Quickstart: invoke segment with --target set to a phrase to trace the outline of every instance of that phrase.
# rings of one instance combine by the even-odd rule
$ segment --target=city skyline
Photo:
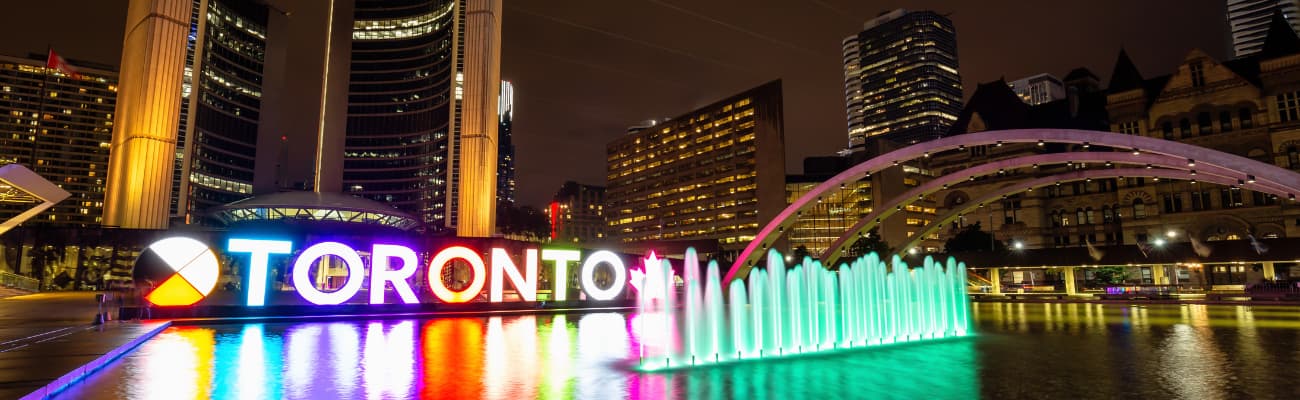
[[[565,179],[601,185],[603,145],[643,119],[666,115],[676,115],[770,79],[782,78],[786,84],[786,129],[801,140],[791,142],[786,161],[787,172],[796,173],[804,156],[827,154],[843,147],[842,61],[839,52],[840,41],[878,13],[900,7],[935,10],[951,17],[958,29],[964,97],[969,97],[976,83],[1043,72],[1061,75],[1079,65],[1106,75],[1117,51],[1128,48],[1142,70],[1164,70],[1180,61],[1188,49],[1199,48],[1216,58],[1227,59],[1229,47],[1223,1],[1043,5],[1027,2],[1016,8],[1023,22],[1006,25],[1003,11],[967,4],[940,2],[860,4],[839,0],[757,7],[745,2],[682,4],[659,1],[633,2],[617,9],[594,7],[590,1],[563,2],[506,4],[504,11],[502,76],[519,86],[514,124],[520,203],[541,207]],[[120,57],[120,35],[85,35],[74,31],[32,26],[16,17],[59,13],[60,19],[92,31],[120,32],[125,11],[124,0],[113,0],[67,10],[46,4],[20,4],[0,33],[30,39],[6,41],[0,53],[20,56],[52,46],[67,58],[116,65]],[[552,162],[547,155],[560,151],[592,155]],[[702,36],[719,38],[705,43],[683,39]]]

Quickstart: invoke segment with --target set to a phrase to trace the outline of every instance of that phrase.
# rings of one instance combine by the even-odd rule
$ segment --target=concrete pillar
[[[169,208],[177,140],[181,89],[192,0],[129,0],[119,82],[104,201],[103,225],[126,228],[157,229],[167,228],[169,223]]]
[[[1001,283],[1000,268],[989,268],[989,279],[991,282],[991,293],[996,294],[1002,294]]]
[[[1067,295],[1073,295],[1077,293],[1076,283],[1075,276],[1075,267],[1065,267],[1064,271],[1065,289]]]
[[[1164,265],[1155,265],[1151,267],[1150,266],[1152,274],[1151,274],[1153,283],[1160,285],[1168,283],[1166,278],[1164,269]]]
[[[1274,262],[1264,262],[1262,271],[1263,273],[1263,277],[1265,281],[1272,281],[1276,280],[1276,274]]]
[[[464,84],[460,144],[457,221],[457,235],[463,237],[488,237],[493,235],[495,228],[498,121],[498,99],[500,91],[501,20],[502,2],[498,0],[468,0],[465,4],[465,19]]]

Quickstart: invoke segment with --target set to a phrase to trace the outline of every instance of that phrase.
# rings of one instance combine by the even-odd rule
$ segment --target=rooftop
[[[412,230],[420,225],[418,219],[384,203],[341,193],[285,192],[258,196],[216,207],[211,214],[227,225],[244,222],[279,220],[326,221],[386,226],[404,230]]]

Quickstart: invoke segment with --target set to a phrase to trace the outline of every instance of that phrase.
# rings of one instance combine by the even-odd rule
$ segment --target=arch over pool
[[[1014,168],[1070,162],[1081,162],[1085,163],[1104,162],[1123,164],[1147,165],[1165,170],[1176,170],[1188,175],[1191,169],[1185,159],[1155,154],[1142,154],[1135,156],[1127,153],[1109,152],[1085,152],[1083,153],[1059,153],[1035,155],[995,161],[935,178],[894,198],[883,204],[888,206],[874,208],[872,212],[861,219],[838,238],[822,253],[820,259],[830,262],[839,258],[840,253],[854,243],[861,233],[869,231],[885,219],[926,195],[946,189],[950,185],[963,182],[970,178]],[[1200,174],[1207,176],[1216,176],[1236,182],[1236,172],[1221,167],[1200,163],[1196,167]],[[1259,189],[1285,190],[1286,189],[1271,185],[1261,185]],[[1143,173],[1129,176],[1151,176],[1148,170],[1134,169]],[[1127,176],[1122,175],[1106,176],[1106,178]]]
[[[1045,187],[1056,183],[1091,179],[1108,178],[1120,176],[1140,176],[1173,179],[1194,180],[1228,186],[1237,184],[1237,178],[1212,175],[1189,177],[1186,172],[1167,169],[1114,169],[1104,170],[1078,171],[1054,175],[1004,187],[990,192],[975,199],[960,208],[951,210],[927,225],[904,244],[900,249],[907,249],[917,245],[921,238],[941,228],[972,209],[976,208],[1010,195],[1026,191],[1031,188]],[[1270,189],[1259,189],[1259,191],[1282,196],[1286,196],[1286,192]]]
[[[901,148],[867,160],[827,180],[796,200],[762,228],[736,259],[724,278],[724,283],[745,276],[772,241],[782,235],[786,227],[794,222],[796,215],[830,190],[902,162],[944,151],[979,145],[999,145],[1005,143],[1062,143],[1095,145],[1130,151],[1135,157],[1146,153],[1177,157],[1224,168],[1237,173],[1240,180],[1253,180],[1252,188],[1268,186],[1285,189],[1285,197],[1300,193],[1300,174],[1269,164],[1218,151],[1183,143],[1143,136],[1094,131],[1063,129],[1022,129],[1018,130],[988,131],[958,135]]]

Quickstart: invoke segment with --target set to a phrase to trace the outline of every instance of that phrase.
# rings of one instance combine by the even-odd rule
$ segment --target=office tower
[[[1287,23],[1294,30],[1300,29],[1300,14],[1300,0],[1227,0],[1227,17],[1232,39],[1233,52],[1236,57],[1240,57],[1252,54],[1259,51],[1262,47],[1272,18],[1275,13],[1281,13]]]
[[[479,122],[493,132],[478,128],[464,140],[475,143],[473,161],[483,157],[491,163],[470,169],[483,184],[470,186],[467,195],[489,200],[496,195],[497,142],[494,135],[501,121],[496,109],[499,19],[473,17],[469,33],[485,37],[470,39],[469,49],[483,53],[482,57],[461,57],[464,0],[351,0],[322,3],[315,0],[284,0],[271,3],[224,0],[186,0],[189,35],[170,38],[187,47],[178,66],[179,117],[173,130],[178,148],[168,153],[170,201],[164,209],[183,223],[210,223],[212,208],[251,197],[290,191],[349,194],[383,202],[418,217],[427,229],[455,228],[449,208],[460,199],[452,194],[454,163],[459,160],[455,121]],[[492,94],[467,97],[456,77],[465,76],[473,83],[487,73],[494,83],[478,86]],[[492,217],[494,206],[473,206],[477,221]],[[173,114],[168,109],[152,109],[151,119]],[[458,106],[457,98],[484,100]],[[145,158],[131,157],[133,165],[145,166]],[[459,64],[474,67],[466,76]]]
[[[498,157],[499,161],[497,169],[497,201],[511,204],[515,204],[515,192],[516,186],[514,160],[514,146],[511,139],[512,133],[513,103],[513,85],[508,81],[502,81],[500,98],[498,106],[499,121],[498,134]]]
[[[193,1],[182,87],[182,95],[170,212],[182,222],[197,222],[205,217],[209,208],[248,198],[253,194],[254,169],[263,92],[263,69],[266,51],[268,12],[267,7],[247,2],[224,0]]]
[[[497,107],[500,90],[500,67],[501,15],[502,5],[500,0],[466,0],[465,12],[464,90],[461,111],[460,134],[458,138],[459,158],[458,204],[456,230],[458,237],[490,237],[495,229],[498,112]]]
[[[761,225],[775,217],[785,206],[784,143],[781,84],[778,79],[652,126],[626,134],[607,145],[607,217],[610,228],[607,234],[623,242],[688,239],[717,239],[729,252],[741,248],[754,237]]]
[[[454,199],[449,196],[449,164],[451,160],[451,106],[454,89],[455,39],[457,0],[439,0],[396,2],[389,0],[357,0],[352,45],[351,83],[349,93],[347,143],[344,156],[344,192],[391,204],[418,217],[431,229],[443,229],[447,224],[447,208]]]
[[[962,91],[959,75],[955,27],[948,18],[932,11],[909,11],[900,9],[882,15],[867,22],[861,32],[842,40],[849,147],[860,150],[869,139],[883,138],[906,144],[938,138],[946,131],[960,112]]]
[[[1022,101],[1029,105],[1037,105],[1065,98],[1066,94],[1065,87],[1062,82],[1050,74],[1043,73],[1015,80],[1008,83],[1011,89],[1020,97]]]
[[[70,62],[77,68],[78,76],[72,76],[47,67],[44,60],[0,56],[0,115],[0,128],[5,134],[0,136],[0,165],[19,163],[68,192],[72,195],[31,220],[27,224],[78,226],[95,226],[102,221],[103,186],[108,165],[117,94],[117,73],[107,68],[76,61]],[[0,221],[13,217],[34,206],[31,195],[0,183]]]
[[[873,211],[875,203],[894,200],[932,178],[934,174],[921,163],[909,162],[879,171],[866,178],[842,185],[839,189],[828,192],[812,206],[802,211],[789,228],[789,241],[788,248],[792,250],[802,246],[814,257],[821,255],[832,242]],[[896,149],[892,146],[882,146],[854,153],[849,156],[826,156],[805,158],[803,174],[786,176],[786,203],[792,203],[825,181],[872,156]],[[926,197],[913,202],[876,225],[875,234],[889,246],[901,246],[925,225],[933,221],[937,212],[934,199]],[[921,250],[933,251],[942,245],[936,241],[928,238],[917,246]],[[900,252],[908,249],[894,248]]]
[[[180,103],[175,96],[180,93],[184,67],[187,26],[176,21],[189,21],[192,2],[188,0],[130,0],[128,8],[118,94],[110,152],[104,207],[103,225],[127,228],[161,229],[168,227],[168,216],[177,137]]]
[[[605,187],[581,184],[573,181],[566,181],[556,193],[546,211],[551,223],[551,237],[552,241],[583,243],[603,240],[605,238],[606,224],[604,212],[605,196],[606,191]]]

